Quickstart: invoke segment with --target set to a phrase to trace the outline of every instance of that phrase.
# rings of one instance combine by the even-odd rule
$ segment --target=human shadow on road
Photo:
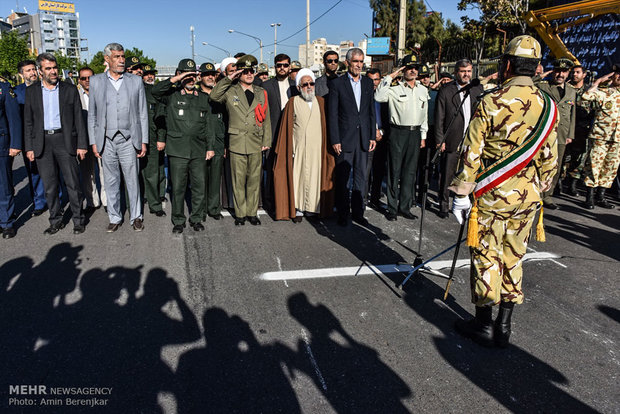
[[[179,294],[176,282],[162,269],[151,269],[146,276],[142,296],[136,296],[142,273],[141,266],[130,268],[118,266],[105,269],[93,268],[81,274],[79,253],[83,247],[62,243],[51,248],[45,260],[34,267],[31,258],[21,257],[7,262],[0,269],[4,310],[1,319],[1,332],[12,332],[0,338],[0,368],[3,390],[14,384],[43,384],[49,387],[112,387],[111,395],[97,397],[108,398],[105,412],[162,412],[156,399],[159,392],[174,392],[174,374],[160,356],[162,348],[167,345],[191,342],[201,338],[196,319]],[[163,306],[172,302],[180,315],[173,319],[162,310]],[[69,412],[72,407],[56,407],[58,412]],[[88,398],[92,396],[77,395],[72,398]],[[46,407],[38,407],[44,413]]]
[[[302,412],[293,389],[281,366],[281,362],[290,358],[292,351],[279,343],[263,345],[259,343],[248,323],[236,315],[230,315],[220,308],[210,308],[205,311],[203,321],[206,346],[188,351],[180,357],[177,373],[177,382],[178,386],[177,399],[179,413],[288,413],[293,414]]]
[[[321,304],[313,305],[304,293],[296,293],[288,298],[288,308],[290,313],[304,328],[298,342],[296,360],[287,362],[311,378],[334,410],[338,413],[409,413],[401,400],[412,396],[410,388],[389,366],[382,361],[377,351],[355,340],[327,307]]]
[[[605,315],[616,322],[620,323],[620,311],[619,309],[604,305],[599,305],[598,304],[597,309]]]
[[[443,296],[443,289],[427,279],[419,278],[413,280],[405,296],[405,302],[418,314],[428,322],[436,326],[444,334],[433,338],[437,351],[455,371],[455,381],[462,375],[502,405],[509,411],[519,413],[543,412],[548,413],[570,412],[589,413],[597,411],[560,388],[557,384],[569,385],[569,381],[563,374],[548,364],[518,346],[511,344],[508,349],[484,348],[456,334],[453,327],[454,321],[460,317],[470,319],[471,315],[450,296],[446,303],[440,300]],[[447,389],[442,392],[452,393],[456,391]]]

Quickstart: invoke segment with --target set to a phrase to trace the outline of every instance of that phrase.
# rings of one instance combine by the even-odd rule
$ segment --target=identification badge
[[[179,109],[178,114],[180,115],[178,116],[182,116],[184,115],[184,111],[183,109]]]

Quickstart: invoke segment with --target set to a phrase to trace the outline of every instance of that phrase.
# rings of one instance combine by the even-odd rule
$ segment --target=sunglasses
[[[255,70],[251,68],[247,68],[249,69],[243,69],[243,74],[254,74],[255,72]]]
[[[338,59],[326,59],[325,62],[328,63],[338,63]]]
[[[287,68],[291,65],[287,63],[277,63],[276,66],[278,68]]]
[[[314,86],[315,84],[315,82],[307,82],[299,85],[301,86],[299,87],[305,88],[310,86]]]
[[[79,77],[79,80],[83,81],[88,80],[89,80],[90,77]]]

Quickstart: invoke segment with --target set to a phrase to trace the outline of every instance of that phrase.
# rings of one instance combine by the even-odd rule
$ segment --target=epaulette
[[[542,80],[538,83],[543,84],[547,84],[550,83],[546,80]]]
[[[393,80],[390,85],[390,87],[398,86],[399,85],[399,81],[397,80]]]
[[[16,94],[13,88],[14,87],[9,87],[9,94],[12,98],[16,98],[17,95]]]

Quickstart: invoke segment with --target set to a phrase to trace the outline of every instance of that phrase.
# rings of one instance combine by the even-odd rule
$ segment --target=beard
[[[300,93],[302,98],[307,102],[312,102],[315,96],[315,92],[313,91],[307,92],[303,90],[301,90]]]

